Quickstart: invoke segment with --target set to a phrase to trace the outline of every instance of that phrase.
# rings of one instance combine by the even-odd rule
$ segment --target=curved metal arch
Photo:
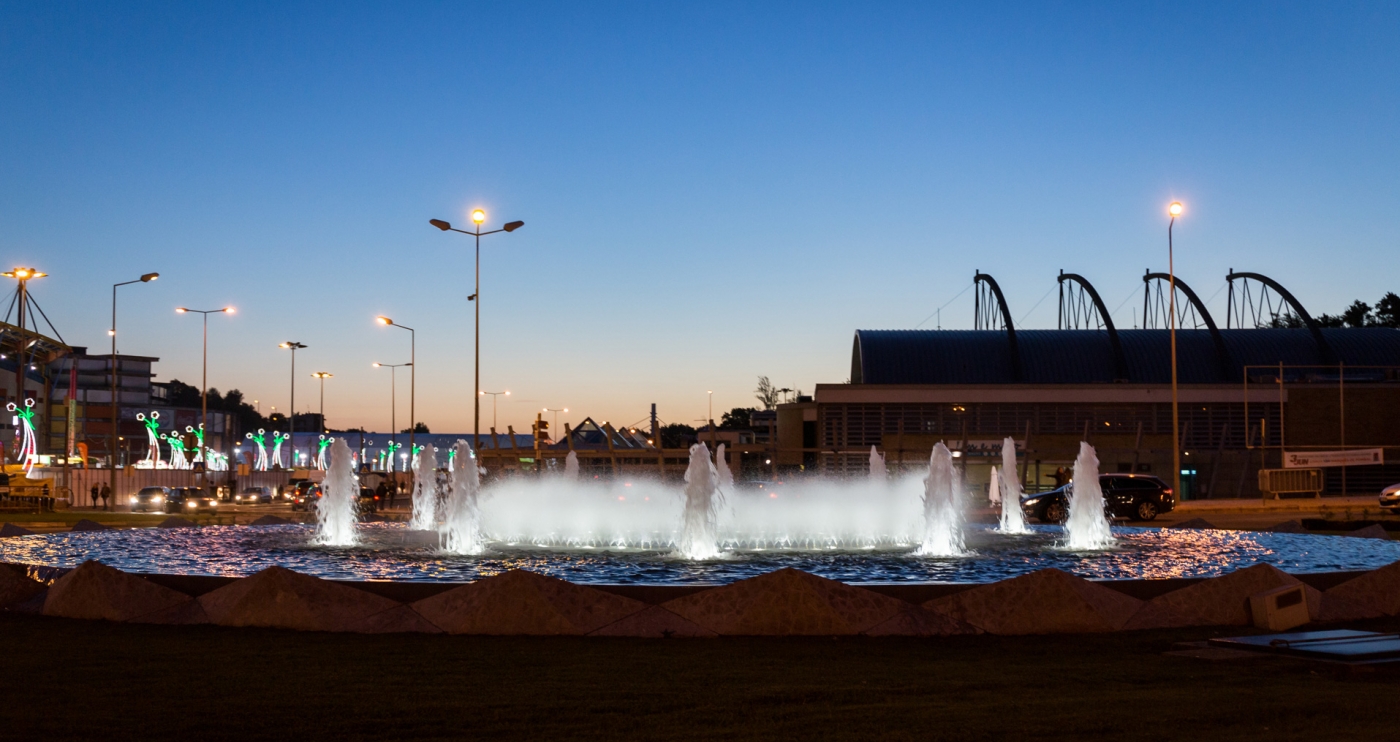
[[[1233,380],[1233,366],[1230,355],[1216,324],[1198,295],[1178,277],[1165,273],[1155,273],[1147,271],[1144,276],[1145,291],[1152,280],[1166,281],[1184,294],[1198,315],[1205,323],[1211,335],[1216,350],[1218,363],[1224,379]],[[1144,313],[1144,324],[1146,316],[1146,307]],[[1147,298],[1145,293],[1145,303]]]
[[[1004,295],[994,278],[975,270],[974,283],[984,283],[989,288],[996,300],[1007,334],[1010,353],[1012,377],[1014,382],[1018,383],[1022,381],[1022,368],[1016,338],[1014,324],[1011,318]],[[980,317],[980,294],[975,297],[975,319]]]
[[[1088,280],[1079,274],[1064,273],[1062,269],[1056,281],[1062,285],[1067,280],[1077,284],[1089,295],[1109,336],[1111,346],[1115,362],[1115,380],[1128,381],[1127,365],[1118,334],[1107,309],[1099,294]]]
[[[1233,283],[1236,278],[1257,281],[1276,292],[1293,310],[1296,315],[1302,320],[1314,339],[1323,363],[1328,364],[1335,362],[1335,356],[1321,331],[1320,327],[1298,300],[1284,287],[1269,277],[1256,273],[1245,272],[1237,273],[1231,269],[1226,277],[1231,289],[1231,298],[1233,302]]]

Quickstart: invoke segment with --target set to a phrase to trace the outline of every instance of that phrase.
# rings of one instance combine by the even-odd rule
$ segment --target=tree
[[[403,429],[400,434],[408,434],[411,432],[415,434],[430,434],[430,430],[426,424],[422,422],[416,422],[411,431],[408,429]]]
[[[167,401],[172,407],[200,407],[202,397],[200,389],[184,383],[175,378],[166,384],[168,392]]]
[[[1371,307],[1367,304],[1361,301],[1357,300],[1340,315],[1347,326],[1354,327],[1362,327],[1372,324],[1371,319]]]
[[[1400,328],[1400,296],[1388,291],[1376,304],[1373,313],[1373,324],[1383,327],[1394,328]]]
[[[663,448],[685,448],[695,442],[696,431],[694,427],[680,423],[673,423],[660,427],[661,443]]]
[[[729,412],[723,413],[718,429],[723,430],[746,430],[751,428],[751,414],[754,410],[750,408],[734,408]]]
[[[768,376],[760,376],[758,379],[758,385],[756,389],[756,397],[762,404],[764,410],[771,410],[779,403],[779,392],[771,383]]]

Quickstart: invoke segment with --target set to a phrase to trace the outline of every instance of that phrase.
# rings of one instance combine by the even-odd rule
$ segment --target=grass
[[[1179,740],[1387,738],[1394,731],[1388,710],[1400,680],[1389,672],[1356,673],[1276,657],[1218,662],[1163,655],[1174,643],[1240,631],[1201,630],[1050,637],[960,637],[940,639],[831,639],[611,640],[568,638],[501,638],[406,635],[364,636],[208,627],[154,627],[0,614],[0,654],[6,662],[0,736],[27,739],[502,739]]]

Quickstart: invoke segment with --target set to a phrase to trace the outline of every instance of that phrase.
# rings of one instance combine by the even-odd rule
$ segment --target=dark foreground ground
[[[1250,740],[1396,739],[1395,703],[1400,671],[1357,671],[1274,658],[1215,661],[1164,655],[1175,643],[1244,632],[1205,630],[1041,638],[624,640],[345,635],[199,627],[145,627],[0,614],[0,739],[307,739],[455,739]],[[1395,621],[1368,627],[1397,629]]]

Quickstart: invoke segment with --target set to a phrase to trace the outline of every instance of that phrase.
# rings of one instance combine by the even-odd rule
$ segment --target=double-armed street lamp
[[[376,320],[382,325],[402,328],[410,332],[411,342],[411,358],[409,363],[411,379],[410,404],[410,426],[409,430],[410,440],[410,456],[414,450],[416,427],[416,412],[415,408],[416,390],[416,331],[412,328],[396,323],[390,318],[380,315]]]
[[[117,481],[116,475],[120,400],[118,387],[119,383],[119,376],[116,343],[116,323],[117,287],[137,283],[148,283],[159,278],[160,273],[152,272],[143,275],[134,280],[113,284],[112,313],[112,320],[109,332],[111,339],[111,413],[109,486],[114,496],[116,495]]]
[[[208,327],[207,323],[208,315],[212,313],[234,314],[235,310],[231,305],[223,308],[214,310],[201,310],[178,307],[175,312],[182,314],[187,313],[200,313],[203,317],[203,362],[201,393],[201,432],[199,443],[203,446],[204,436],[210,433],[207,423],[207,353]],[[204,446],[205,450],[200,452],[206,467],[208,460],[208,446]]]
[[[480,241],[481,236],[502,232],[512,232],[525,225],[523,221],[514,221],[506,223],[500,228],[483,232],[480,225],[486,220],[486,212],[481,209],[474,209],[471,213],[471,219],[475,226],[475,231],[455,229],[448,221],[436,219],[429,220],[430,224],[443,231],[451,231],[474,236],[476,249],[475,270],[476,276],[474,293],[469,297],[469,301],[475,301],[475,363],[474,386],[474,434],[473,449],[479,448],[480,398]]]
[[[497,398],[502,395],[509,396],[511,391],[506,391],[496,392],[478,391],[478,397],[488,395],[493,396],[493,419],[492,424],[493,438],[492,445],[494,449],[498,446],[498,442],[495,437],[495,433],[497,424]]]
[[[391,369],[391,443],[396,444],[397,429],[396,422],[396,369],[399,367],[412,367],[414,363],[392,364],[385,364],[376,362],[371,365],[376,368],[380,368],[387,367]],[[389,466],[390,471],[394,471],[394,464],[390,456]]]
[[[547,413],[554,412],[554,418],[553,422],[554,426],[554,434],[558,435],[560,431],[558,424],[558,414],[560,411],[567,413],[569,408],[549,408],[543,408],[543,412]]]
[[[1173,477],[1175,498],[1180,501],[1183,496],[1181,488],[1181,446],[1179,426],[1177,350],[1176,343],[1176,322],[1174,268],[1174,256],[1172,230],[1175,221],[1183,212],[1183,204],[1173,201],[1168,208],[1170,218],[1168,231],[1169,241],[1169,317],[1172,413],[1173,457]]]
[[[327,431],[324,415],[324,383],[325,379],[335,376],[328,372],[315,372],[310,375],[320,381],[320,413],[322,433],[328,432]]]
[[[290,405],[287,417],[289,429],[290,457],[291,468],[296,469],[296,450],[294,434],[295,396],[295,354],[298,349],[309,347],[297,341],[287,341],[280,344],[279,347],[291,350],[291,372]]]

